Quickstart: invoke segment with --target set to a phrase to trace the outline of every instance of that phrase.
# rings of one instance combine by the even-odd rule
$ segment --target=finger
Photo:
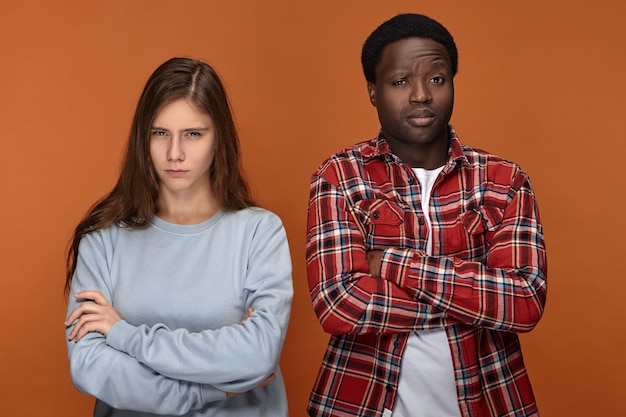
[[[84,290],[74,294],[75,299],[80,300],[88,300],[100,305],[108,305],[108,300],[104,297],[100,291],[92,290]]]
[[[68,335],[68,340],[73,340],[77,342],[84,337],[87,333],[92,332],[99,332],[103,321],[102,315],[96,314],[87,314],[82,316],[77,320],[74,326]]]
[[[109,305],[108,301],[100,291],[90,290],[86,290],[77,293],[73,296],[77,299],[91,300],[99,305]]]
[[[93,313],[92,311],[89,311],[89,306],[84,303],[81,303],[78,307],[73,310],[67,318],[64,325],[69,326],[76,322],[82,315]],[[89,304],[94,305],[93,303],[89,303]]]
[[[276,379],[276,375],[275,374],[271,374],[257,387],[263,387],[270,383],[271,382]]]
[[[243,323],[245,321],[249,318],[250,318],[254,310],[252,308],[248,308],[248,309],[244,317],[241,322]]]
[[[91,332],[97,332],[98,325],[98,321],[92,321],[88,322],[84,322],[83,325],[78,328],[73,338],[74,342],[78,342],[87,334]]]
[[[77,321],[74,321],[71,329],[69,334],[67,335],[67,339],[70,340],[74,340],[81,325],[81,323],[79,319],[75,320]]]
[[[81,315],[80,317],[76,319],[73,323],[73,327],[68,335],[68,340],[75,340],[80,331],[90,319],[89,315]]]
[[[80,330],[79,331],[76,335],[74,340],[75,342],[79,342],[84,336],[91,332],[97,332],[97,323],[93,322],[95,323],[85,323],[85,325],[81,326]]]
[[[72,325],[82,314],[82,311],[81,306],[79,306],[71,312],[69,316],[66,318],[65,322],[65,326],[68,327]]]
[[[92,302],[83,302],[70,313],[65,322],[65,326],[70,326],[83,315],[87,314],[91,314],[100,313],[102,307],[97,305]]]

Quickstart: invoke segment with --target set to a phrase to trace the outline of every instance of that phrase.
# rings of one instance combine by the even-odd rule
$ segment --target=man
[[[307,250],[308,281],[314,309],[325,331],[332,335],[307,408],[310,416],[382,416],[405,417],[428,416],[531,416],[539,414],[521,354],[518,333],[532,330],[542,315],[546,297],[546,261],[543,234],[535,199],[528,177],[517,165],[491,154],[462,145],[449,121],[452,113],[458,56],[453,38],[441,24],[423,15],[403,14],[386,21],[370,35],[363,46],[362,60],[370,101],[377,111],[382,130],[375,139],[352,146],[330,157],[312,177],[308,219]]]

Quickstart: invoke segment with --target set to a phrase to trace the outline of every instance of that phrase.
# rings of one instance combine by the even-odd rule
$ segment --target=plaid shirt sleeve
[[[462,416],[537,416],[538,410],[524,363],[517,333],[532,329],[542,315],[546,298],[546,254],[539,214],[529,179],[517,165],[491,154],[462,145],[451,127],[449,158],[434,184],[429,201],[429,219],[425,218],[421,201],[422,191],[417,176],[392,153],[383,137],[353,146],[329,158],[312,177],[308,216],[307,259],[308,282],[314,309],[325,331],[332,334],[310,398],[308,411],[311,416],[327,417],[341,415],[380,417],[393,409],[403,353],[410,331],[445,327],[454,365],[459,406]],[[375,278],[368,274],[367,250],[382,250],[381,277]]]
[[[387,334],[417,330],[426,327],[440,326],[444,320],[444,313],[430,305],[417,300],[414,295],[415,291],[402,288],[392,281],[372,277],[369,273],[363,231],[351,212],[332,166],[328,166],[312,176],[308,214],[306,259],[309,285],[314,310],[325,331],[331,334]],[[422,256],[415,251],[416,256]]]
[[[495,169],[497,179],[487,182],[493,188],[484,193],[484,203],[476,225],[485,236],[487,251],[485,260],[477,261],[471,252],[473,248],[470,243],[464,252],[450,256],[440,253],[436,256],[426,256],[413,250],[394,248],[387,248],[383,255],[381,276],[399,286],[423,302],[433,306],[462,323],[501,331],[518,332],[530,331],[537,323],[542,314],[546,297],[546,260],[542,229],[533,191],[527,176],[519,168]],[[442,236],[450,236],[450,231],[443,227],[440,231]],[[445,194],[445,183],[441,187]],[[475,225],[468,224],[470,229]]]

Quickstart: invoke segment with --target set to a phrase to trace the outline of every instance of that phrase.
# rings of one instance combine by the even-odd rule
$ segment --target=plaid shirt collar
[[[400,163],[401,161],[392,151],[381,129],[376,138],[366,143],[361,151],[364,162],[381,157]],[[452,125],[449,125],[449,143],[448,160],[444,167],[444,172],[446,173],[452,170],[457,166],[470,166],[469,161],[464,151],[461,143]]]

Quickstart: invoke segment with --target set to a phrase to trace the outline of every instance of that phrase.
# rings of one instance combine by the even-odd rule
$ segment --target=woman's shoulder
[[[137,229],[146,229],[146,226],[142,227],[134,227],[118,222],[108,225],[108,226],[91,231],[84,235],[83,240],[95,242],[105,242],[109,243],[118,240],[126,232],[133,231]]]
[[[273,224],[282,226],[282,221],[278,215],[267,209],[254,206],[239,210],[226,212],[226,217],[230,217],[232,221],[244,222],[246,224],[269,225]]]
[[[91,253],[97,253],[106,254],[113,253],[116,242],[118,240],[122,227],[119,225],[113,224],[87,233],[81,238],[79,246],[79,251],[83,256],[87,256]]]

